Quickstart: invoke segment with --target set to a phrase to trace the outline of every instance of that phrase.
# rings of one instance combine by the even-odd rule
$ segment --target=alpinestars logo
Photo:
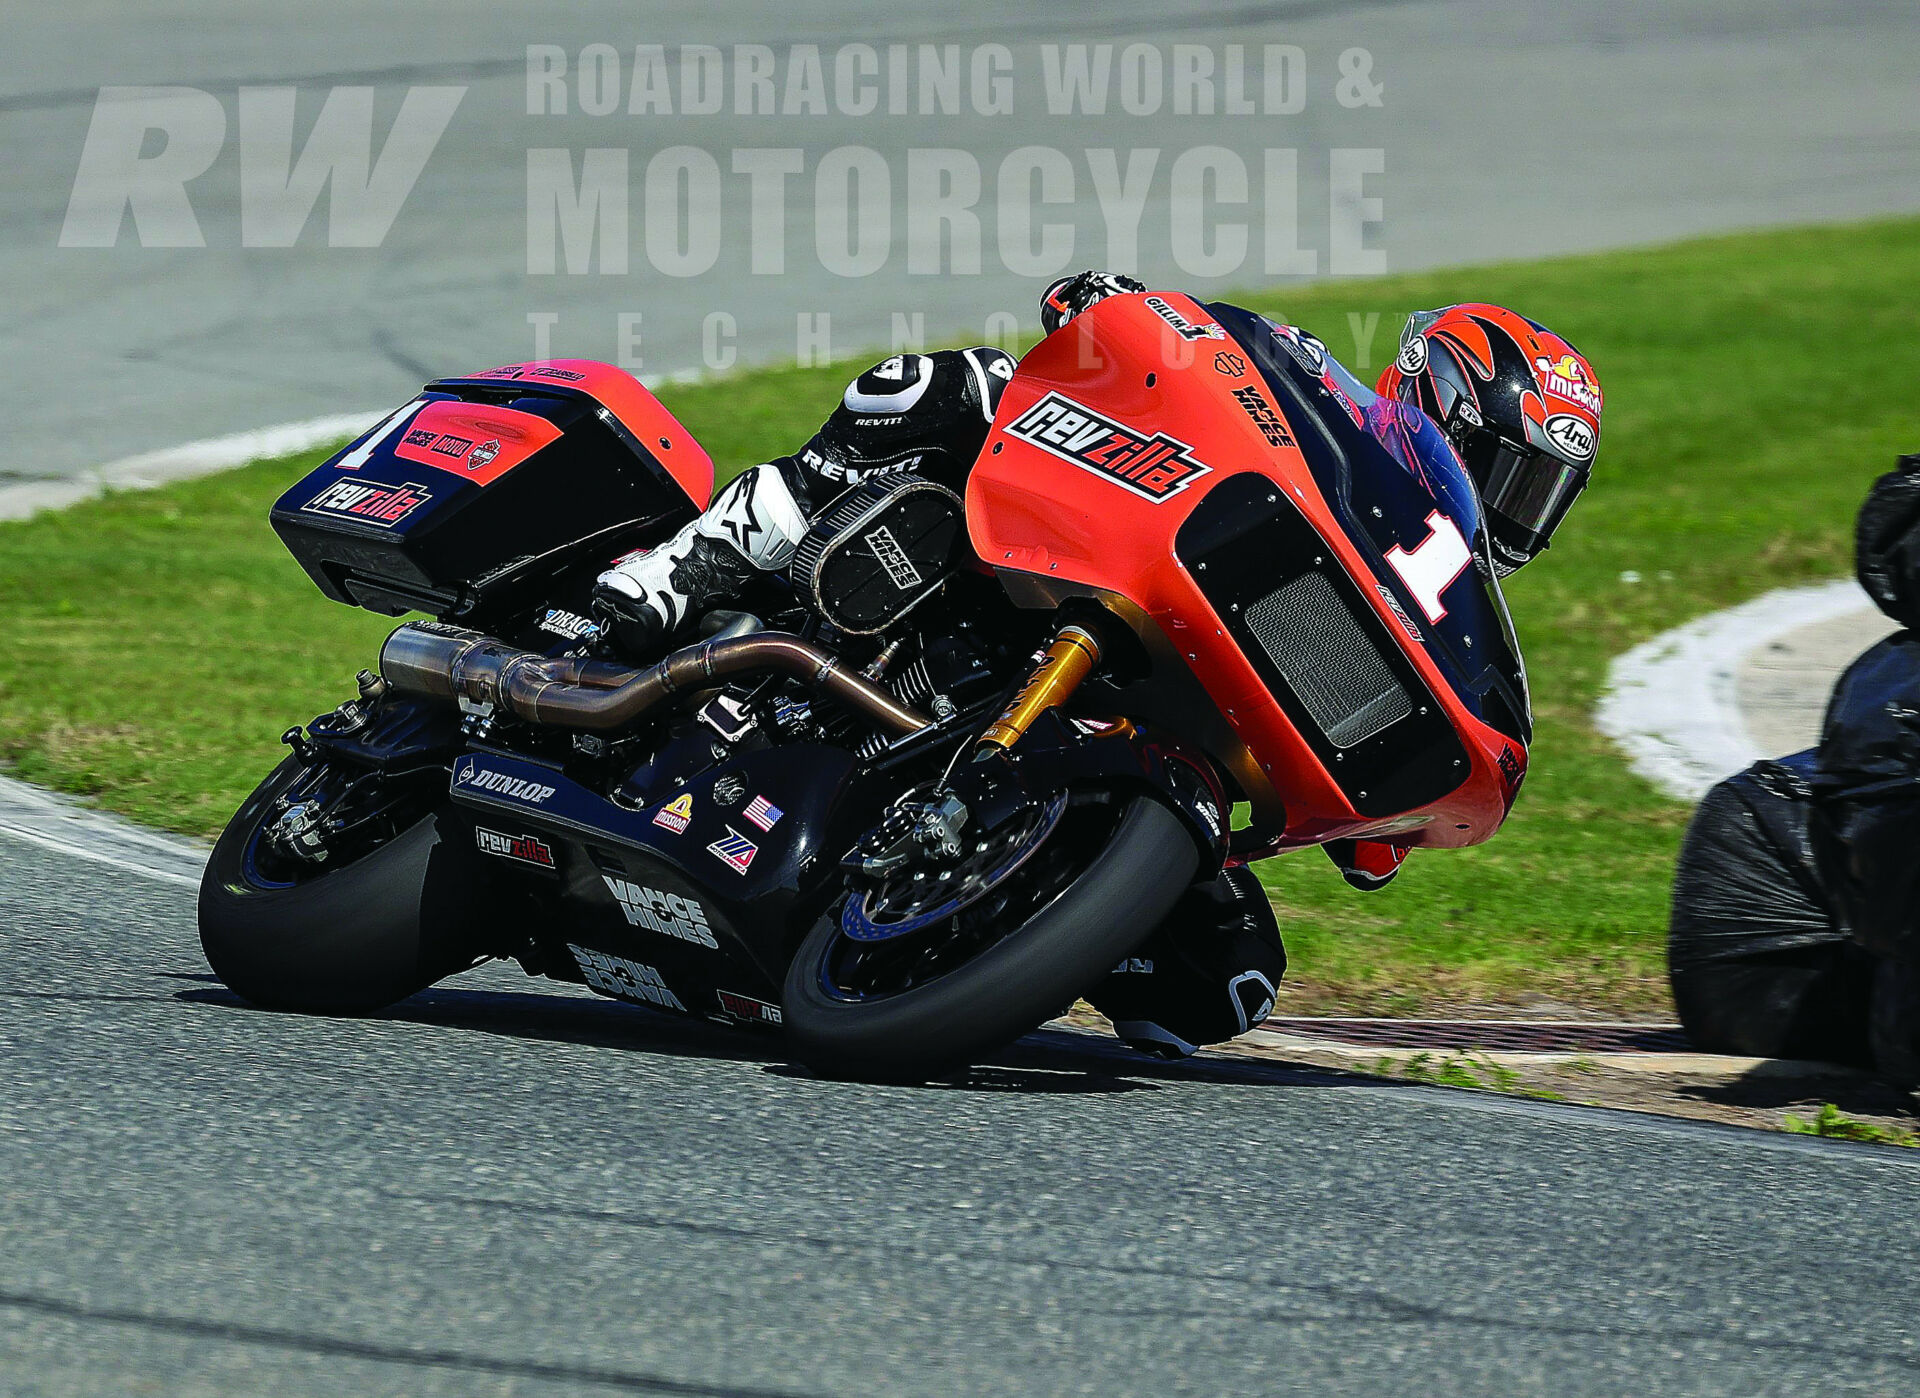
[[[426,488],[418,484],[388,486],[336,479],[300,508],[304,511],[345,517],[383,528],[391,528],[432,498]]]
[[[867,533],[863,539],[887,573],[896,588],[903,591],[923,584],[922,576],[887,526],[881,526]]]
[[[684,1013],[686,1007],[669,988],[655,968],[569,943],[568,948],[591,988],[614,997]]]
[[[1191,341],[1201,339],[1224,339],[1227,333],[1220,325],[1210,322],[1196,323],[1189,320],[1179,311],[1159,296],[1149,296],[1145,302],[1146,306],[1171,327],[1180,338]]]
[[[1188,445],[1161,432],[1149,438],[1055,392],[1050,392],[1009,425],[1006,431],[1082,468],[1105,477],[1142,498],[1158,503],[1166,501],[1212,469],[1194,458]]]
[[[604,874],[603,880],[620,904],[629,925],[637,926],[711,949],[717,949],[718,943],[707,922],[704,908],[695,900],[641,886]]]
[[[530,835],[513,836],[482,827],[475,827],[476,843],[479,850],[483,853],[548,869],[556,867],[551,846]]]
[[[555,793],[555,787],[511,776],[502,772],[490,770],[480,770],[470,766],[462,769],[460,783],[475,790],[492,792],[500,796],[536,805],[543,804]]]

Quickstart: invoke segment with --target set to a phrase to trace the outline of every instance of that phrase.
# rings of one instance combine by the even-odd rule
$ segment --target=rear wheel
[[[1067,1008],[1145,939],[1192,880],[1199,856],[1180,820],[1152,798],[1099,795],[1014,817],[922,896],[932,921],[921,918],[896,884],[853,894],[814,925],[790,967],[784,991],[785,1020],[792,1051],[802,1062],[837,1075],[913,1081],[955,1069],[1016,1038]]]
[[[470,838],[458,838],[441,786],[428,778],[411,787],[343,789],[353,776],[288,759],[257,788],[229,823],[211,854],[198,899],[202,947],[213,970],[230,989],[256,1004],[271,1008],[338,1014],[365,1013],[396,1002],[479,960],[485,914],[484,871],[477,869]],[[287,811],[308,800],[351,821],[347,834],[318,861],[299,855],[288,835]]]

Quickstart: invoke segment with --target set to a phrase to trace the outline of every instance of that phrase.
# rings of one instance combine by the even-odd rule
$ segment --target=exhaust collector
[[[840,668],[837,659],[797,636],[776,631],[715,638],[674,651],[653,666],[632,668],[605,661],[547,657],[516,649],[481,633],[434,622],[416,622],[399,626],[381,647],[379,671],[396,692],[420,699],[498,709],[533,724],[598,731],[622,729],[674,694],[711,687],[714,682],[759,671],[783,674],[852,709],[892,736],[902,737],[930,726],[931,721],[869,680]]]

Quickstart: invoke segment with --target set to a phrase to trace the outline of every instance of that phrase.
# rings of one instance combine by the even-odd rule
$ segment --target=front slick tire
[[[229,989],[262,1008],[329,1014],[361,1014],[387,1007],[474,963],[482,894],[466,845],[442,842],[443,812],[430,813],[361,858],[297,883],[276,885],[258,875],[249,854],[258,830],[272,815],[272,802],[301,772],[290,759],[255,790],[229,823],[210,856],[199,894],[198,915],[202,946],[211,969]]]
[[[828,991],[822,969],[840,934],[838,904],[809,931],[786,975],[783,1004],[789,1049],[799,1061],[828,1076],[899,1082],[923,1081],[959,1070],[1059,1014],[1141,944],[1191,883],[1199,858],[1192,840],[1177,818],[1156,800],[1134,798],[1117,822],[1105,846],[1049,904],[987,950],[924,984],[872,999],[847,999]]]

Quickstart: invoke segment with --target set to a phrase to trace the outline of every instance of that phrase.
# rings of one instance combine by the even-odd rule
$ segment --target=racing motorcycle
[[[862,479],[818,511],[786,574],[745,603],[707,615],[669,652],[637,665],[609,651],[589,610],[591,582],[613,557],[666,539],[709,501],[713,462],[668,410],[625,372],[583,360],[520,364],[436,382],[293,487],[273,507],[273,528],[331,600],[403,617],[348,702],[283,736],[290,753],[238,810],[212,853],[198,907],[208,962],[233,991],[266,1007],[367,1013],[492,957],[653,1009],[783,1033],[788,1053],[826,1072],[911,1079],[963,1065],[1057,1015],[1140,947],[1189,888],[1230,866],[1338,838],[1446,848],[1484,841],[1507,815],[1524,771],[1531,721],[1525,679],[1467,475],[1431,421],[1397,402],[1355,404],[1310,338],[1238,308],[1169,295],[1111,297],[1045,340],[1018,364],[962,498],[906,470]]]

